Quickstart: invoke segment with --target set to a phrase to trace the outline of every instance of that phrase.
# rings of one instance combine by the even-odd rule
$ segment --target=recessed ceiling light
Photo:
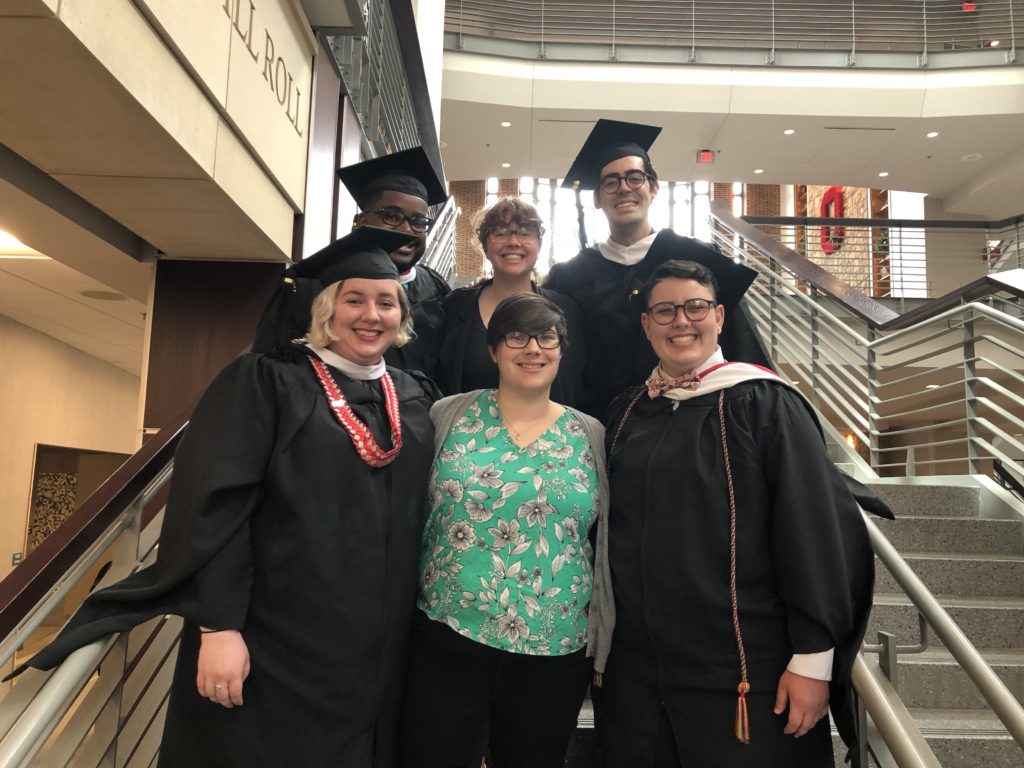
[[[759,169],[755,169],[754,172],[756,174],[761,174],[765,171],[763,169],[757,168]]]
[[[510,127],[512,122],[508,121],[502,121],[500,124],[501,127],[506,128]]]
[[[938,136],[940,134],[936,131],[931,131],[926,134],[927,139],[928,138],[934,138]]]
[[[989,44],[990,47],[997,47],[1000,45],[1001,41],[999,40],[992,40]]]
[[[885,171],[881,171],[883,172],[879,172],[878,175],[880,177],[887,177],[889,174],[889,172]]]
[[[927,384],[925,388],[930,390],[932,389],[936,389],[940,387],[940,385],[936,384]]]
[[[507,162],[500,163],[502,168],[509,168],[511,167],[511,163]]]
[[[783,131],[784,135],[791,135],[795,134],[795,130],[793,129],[787,129]]]
[[[968,153],[961,157],[962,161],[967,162],[973,162],[981,159],[984,156],[980,153]]]

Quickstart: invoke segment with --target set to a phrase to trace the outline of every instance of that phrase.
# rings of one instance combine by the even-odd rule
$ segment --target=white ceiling
[[[834,184],[922,192],[939,199],[950,218],[980,215],[996,219],[1024,212],[1024,67],[933,72],[817,70],[649,65],[584,64],[518,60],[449,51],[445,55],[441,125],[445,170],[450,180],[525,176],[562,177],[598,117],[658,125],[665,128],[650,152],[661,178],[668,180],[738,181],[776,184]],[[702,148],[716,151],[714,165],[697,165],[696,152]]]
[[[0,245],[0,313],[137,376],[141,374],[146,308],[141,302],[124,297],[106,285],[52,259],[27,249],[6,248]],[[105,298],[88,297],[83,292],[96,292]]]

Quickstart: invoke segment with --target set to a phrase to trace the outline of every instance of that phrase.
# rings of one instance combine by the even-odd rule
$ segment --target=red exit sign
[[[707,149],[697,150],[697,164],[713,164],[715,159],[715,151]]]

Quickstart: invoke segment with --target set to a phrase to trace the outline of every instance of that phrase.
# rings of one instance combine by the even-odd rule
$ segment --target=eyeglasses
[[[619,191],[622,182],[624,181],[629,190],[634,190],[639,189],[649,180],[653,181],[654,177],[641,170],[632,170],[623,175],[617,174],[609,174],[601,179],[599,185],[602,191],[609,193],[614,193]]]
[[[413,232],[422,234],[428,232],[436,221],[418,212],[408,216],[400,208],[393,206],[386,206],[380,209],[370,212],[377,215],[386,226],[394,228],[400,227],[403,223],[408,222],[410,228]]]
[[[649,307],[647,311],[651,318],[660,325],[669,325],[674,321],[679,311],[682,310],[686,318],[694,323],[705,319],[717,302],[699,298],[694,298],[677,305],[671,302],[660,302]]]
[[[542,349],[554,349],[560,347],[560,337],[558,333],[553,331],[545,331],[538,334],[529,334],[518,331],[513,331],[505,334],[504,339],[506,346],[512,349],[522,349],[528,346],[531,340],[536,340],[538,345]]]
[[[490,228],[487,233],[488,237],[499,243],[506,242],[510,237],[514,235],[522,242],[536,240],[540,238],[543,234],[543,228],[539,226],[530,224],[523,224],[514,229],[507,226],[499,226]]]

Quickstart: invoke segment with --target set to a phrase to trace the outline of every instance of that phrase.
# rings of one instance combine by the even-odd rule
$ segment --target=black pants
[[[561,768],[592,673],[592,663],[583,650],[568,655],[552,657],[531,656],[498,650],[461,636],[444,624],[432,621],[419,611],[414,622],[401,729],[401,765],[410,768],[478,768],[486,751],[494,768]]]
[[[656,665],[651,659],[614,645],[603,678],[603,687],[593,691],[597,733],[603,768],[832,768],[834,762],[828,717],[824,718],[805,735],[797,739],[782,733],[789,715],[772,713],[776,690],[753,691],[747,695],[751,742],[745,746],[735,739],[733,732],[737,696],[734,691],[694,690],[660,684]]]

